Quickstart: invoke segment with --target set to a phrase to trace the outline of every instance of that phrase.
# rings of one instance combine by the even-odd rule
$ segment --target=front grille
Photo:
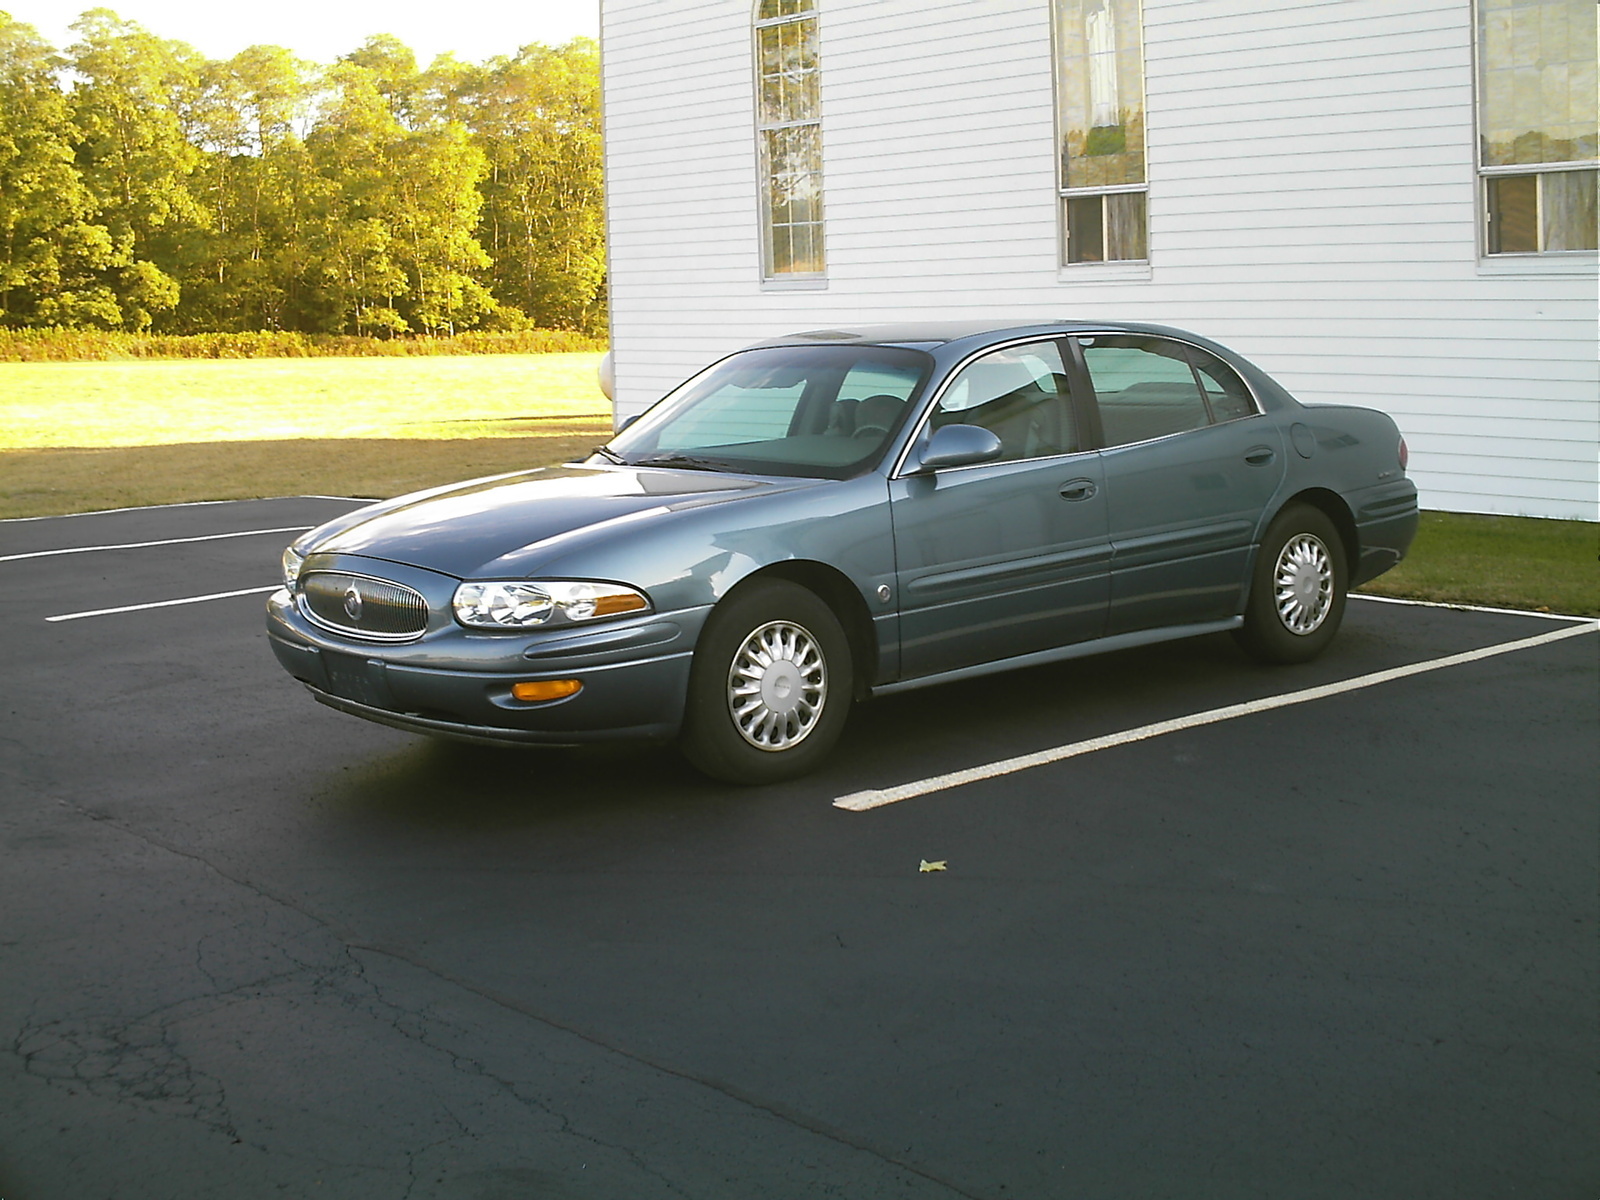
[[[301,609],[309,619],[332,630],[367,639],[393,641],[410,639],[423,633],[427,625],[428,607],[424,596],[409,587],[365,576],[339,572],[315,572],[304,576],[301,585]]]

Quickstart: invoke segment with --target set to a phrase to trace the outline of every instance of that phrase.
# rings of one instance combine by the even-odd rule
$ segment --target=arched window
[[[1054,0],[1056,31],[1056,81],[1059,113],[1063,248],[1062,262],[1071,265],[1148,259],[1141,0]]]
[[[763,276],[769,279],[821,279],[825,274],[822,183],[822,157],[816,0],[757,0],[755,26],[756,105],[762,192]]]

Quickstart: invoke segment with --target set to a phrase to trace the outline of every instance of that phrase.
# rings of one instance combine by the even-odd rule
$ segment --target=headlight
[[[292,544],[283,551],[281,562],[284,586],[292,593],[297,590],[299,574],[304,561],[304,557]]]
[[[452,604],[458,622],[476,628],[522,628],[553,624],[585,622],[650,609],[647,598],[636,590],[616,584],[579,582],[493,582],[465,582],[456,589]]]

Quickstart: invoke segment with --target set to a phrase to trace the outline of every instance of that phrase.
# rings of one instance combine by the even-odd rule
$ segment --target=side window
[[[1215,356],[1197,347],[1189,347],[1189,353],[1211,412],[1212,420],[1218,423],[1256,414],[1256,408],[1248,388],[1233,370]]]
[[[1209,425],[1207,407],[1182,345],[1160,339],[1126,334],[1078,338],[1094,386],[1107,447],[1153,439]]]
[[[976,425],[993,431],[1002,441],[1001,461],[1013,461],[1076,452],[1079,444],[1065,368],[1057,342],[1047,341],[993,351],[964,366],[945,390],[930,421],[934,428],[956,423]]]

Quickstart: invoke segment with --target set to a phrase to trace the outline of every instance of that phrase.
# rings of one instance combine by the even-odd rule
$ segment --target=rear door
[[[1103,435],[1103,466],[1109,539],[1112,553],[1107,634],[1225,619],[1239,612],[1255,532],[1285,473],[1284,450],[1276,422],[1259,412],[1247,386],[1229,366],[1197,346],[1153,336],[1118,334],[1075,338],[1093,393]]]

